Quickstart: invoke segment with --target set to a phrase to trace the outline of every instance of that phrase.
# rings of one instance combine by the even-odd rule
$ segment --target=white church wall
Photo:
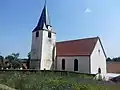
[[[53,63],[52,59],[53,57],[52,58],[53,52],[53,48],[56,42],[56,34],[52,32],[51,34],[51,38],[48,38],[48,32],[49,31],[45,30],[43,32],[42,47],[42,51],[41,64],[41,70],[46,69],[46,70],[50,70]],[[55,56],[54,55],[54,57],[55,57]]]
[[[90,58],[91,64],[91,74],[95,74],[98,73],[98,68],[101,68],[101,73],[106,73],[106,58],[103,51],[102,47],[99,40],[98,40],[94,49],[92,53]],[[99,51],[100,51],[100,52],[99,53]]]
[[[39,47],[42,47],[42,38],[43,34],[41,30],[37,31],[39,32],[39,37],[36,37],[36,32],[33,32],[32,35],[32,39],[31,52],[31,57],[32,61],[30,63],[30,68],[39,69],[40,67],[39,61],[36,61],[36,59],[39,59],[40,61],[41,53],[41,48]]]
[[[62,70],[62,59],[65,59],[65,71],[74,71],[74,60],[77,59],[78,61],[78,72],[83,73],[89,73],[89,56],[73,56],[71,57],[57,57],[57,70]]]

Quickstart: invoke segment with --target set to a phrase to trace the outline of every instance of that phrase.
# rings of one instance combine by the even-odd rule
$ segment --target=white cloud
[[[86,12],[92,12],[90,8],[86,8],[85,11]]]

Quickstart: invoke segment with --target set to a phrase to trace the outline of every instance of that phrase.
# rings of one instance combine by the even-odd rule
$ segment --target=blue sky
[[[120,43],[119,41],[120,37],[120,0],[47,0],[47,5],[49,12],[51,20],[52,25],[54,29],[57,33],[57,41],[61,40],[65,40],[82,38],[87,37],[100,36],[101,39],[106,52],[107,56],[113,57],[120,56],[120,49],[119,51]],[[44,0],[0,0],[0,50],[1,54],[5,56],[14,52],[18,52],[20,53],[20,57],[26,57],[28,52],[30,51],[31,45],[31,37],[33,28],[35,27],[37,23],[39,18],[44,4]],[[84,11],[88,8],[91,12],[86,12]]]

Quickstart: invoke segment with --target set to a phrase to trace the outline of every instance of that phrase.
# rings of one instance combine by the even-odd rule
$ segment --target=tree
[[[111,58],[109,57],[105,60],[107,61],[111,61]]]
[[[22,62],[21,62],[17,60],[14,60],[10,63],[12,63],[12,67],[15,69],[16,68],[21,68],[22,66]]]
[[[11,66],[12,67],[15,69],[15,68],[19,68],[23,65],[22,64],[19,60],[18,62],[19,53],[12,53],[12,54],[5,57],[5,59],[9,60],[9,63]]]
[[[19,53],[12,53],[12,57],[13,56],[15,60],[17,60],[19,56]]]
[[[4,57],[0,55],[0,59],[2,63],[4,59]]]
[[[4,57],[0,55],[0,62],[1,60],[0,65],[0,69],[3,67],[4,63],[3,59],[4,61]]]
[[[111,59],[109,56],[106,60],[107,61],[109,61],[120,62],[120,57],[116,57]]]
[[[10,55],[9,55],[4,58],[10,61],[14,60],[15,59],[14,56]]]
[[[31,52],[29,52],[28,55],[27,66],[28,70],[30,67],[30,62],[31,56]]]
[[[28,54],[28,58],[30,61],[31,57],[31,52],[29,52]]]

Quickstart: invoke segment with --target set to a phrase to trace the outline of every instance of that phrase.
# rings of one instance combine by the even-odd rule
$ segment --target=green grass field
[[[114,84],[106,82],[101,81],[97,81],[93,80],[93,76],[82,74],[71,73],[67,73],[63,72],[64,73],[58,72],[35,72],[37,73],[33,72],[15,72],[17,71],[13,72],[13,71],[11,72],[0,72],[0,84],[7,85],[9,87],[14,88],[18,90],[120,90],[120,84]],[[2,87],[1,88],[0,86],[0,90],[8,90],[6,89],[1,89]]]

